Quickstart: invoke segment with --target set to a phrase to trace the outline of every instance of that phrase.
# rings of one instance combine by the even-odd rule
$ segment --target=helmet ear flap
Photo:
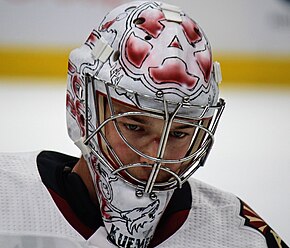
[[[91,111],[96,111],[86,105],[93,105],[90,103],[96,101],[92,98],[95,94],[93,89],[89,96],[84,93],[90,85],[85,81],[88,77],[87,74],[91,75],[95,75],[104,61],[112,54],[113,50],[102,38],[98,31],[93,30],[86,42],[80,47],[75,49],[70,53],[68,66],[67,87],[66,112],[67,128],[69,136],[72,140],[80,149],[84,153],[89,152],[84,143],[85,139],[88,135],[90,125],[94,126],[96,125],[94,115],[92,115]],[[89,118],[93,120],[88,120]]]
[[[84,116],[85,108],[83,100],[77,93],[75,89],[76,87],[76,78],[77,80],[78,87],[80,87],[84,86],[83,80],[82,79],[80,75],[76,72],[75,72],[71,74],[69,72],[68,77],[67,92],[66,103],[66,119],[67,123],[68,133],[71,139],[72,139],[74,143],[85,137],[85,126],[84,124],[85,120]]]
[[[84,113],[85,111],[84,102],[85,104],[84,94],[84,90],[87,86],[85,81],[87,77],[86,74],[93,75],[97,75],[104,62],[108,60],[111,55],[113,50],[107,42],[103,39],[98,31],[94,29],[87,40],[82,46],[71,51],[69,58],[68,68],[67,87],[67,122],[68,132],[70,137],[74,142],[85,136],[84,131],[84,124],[80,123],[85,121],[84,115],[76,115],[79,110]],[[81,131],[78,134],[78,128]],[[71,115],[72,119],[68,117]]]

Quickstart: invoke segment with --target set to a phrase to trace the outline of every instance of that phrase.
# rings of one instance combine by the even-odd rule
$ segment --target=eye
[[[124,123],[124,125],[128,130],[133,131],[137,131],[141,130],[141,127],[137,125],[128,123]]]
[[[173,131],[169,134],[173,137],[176,138],[183,138],[189,134],[179,131]]]

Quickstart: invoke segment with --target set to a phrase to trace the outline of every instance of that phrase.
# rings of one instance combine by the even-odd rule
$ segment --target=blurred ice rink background
[[[205,166],[196,172],[195,177],[224,190],[234,193],[246,202],[290,245],[290,79],[289,75],[290,39],[290,4],[285,0],[255,0],[249,1],[237,0],[232,4],[225,0],[215,1],[205,0],[201,1],[181,0],[177,3],[197,20],[206,31],[214,49],[220,53],[224,81],[222,85],[221,97],[225,99],[227,105],[216,134],[216,142]],[[54,150],[77,156],[81,154],[70,140],[66,132],[65,113],[66,63],[49,68],[54,62],[58,62],[54,56],[53,61],[46,64],[45,56],[50,56],[50,51],[58,51],[79,45],[88,35],[92,28],[100,19],[107,10],[121,1],[88,0],[81,3],[72,0],[38,1],[34,0],[18,1],[0,0],[0,121],[0,152],[22,152],[36,150]],[[254,65],[246,63],[248,58],[251,63],[257,54],[258,59]],[[238,54],[246,54],[246,58],[242,56],[244,62],[240,64]],[[38,53],[42,54],[38,59]],[[265,61],[261,60],[261,54]]]

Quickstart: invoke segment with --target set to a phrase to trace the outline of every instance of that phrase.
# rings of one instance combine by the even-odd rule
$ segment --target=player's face
[[[137,115],[118,118],[116,122],[119,130],[126,139],[128,143],[143,153],[152,157],[157,157],[164,125],[164,120],[152,117]],[[170,128],[163,158],[167,160],[177,160],[186,156],[188,149],[191,144],[192,137],[194,133],[194,127],[192,126],[173,122]],[[113,122],[109,122],[106,126],[105,131],[106,138],[121,161],[124,165],[131,164],[140,163],[155,164],[152,160],[143,157],[139,155],[131,149],[128,146],[119,135]],[[147,180],[150,174],[151,169],[147,167],[134,167],[127,169],[129,173],[141,180]],[[116,103],[114,103],[115,114],[136,111],[136,109]],[[168,163],[162,165],[166,166],[177,173],[182,169],[182,163]],[[161,170],[156,181],[161,182],[167,180],[170,178],[169,174]],[[108,106],[105,113],[109,112]]]

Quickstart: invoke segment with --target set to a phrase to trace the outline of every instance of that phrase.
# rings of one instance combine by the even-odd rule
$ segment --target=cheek
[[[188,145],[183,144],[181,145],[169,145],[166,147],[165,154],[165,159],[170,159],[177,160],[182,158],[185,157],[186,153],[187,153]]]
[[[115,152],[121,161],[125,164],[126,164],[130,163],[130,161],[134,160],[136,155],[123,141],[116,130],[113,124],[114,123],[109,123],[106,127],[106,129],[105,134],[108,141]]]

